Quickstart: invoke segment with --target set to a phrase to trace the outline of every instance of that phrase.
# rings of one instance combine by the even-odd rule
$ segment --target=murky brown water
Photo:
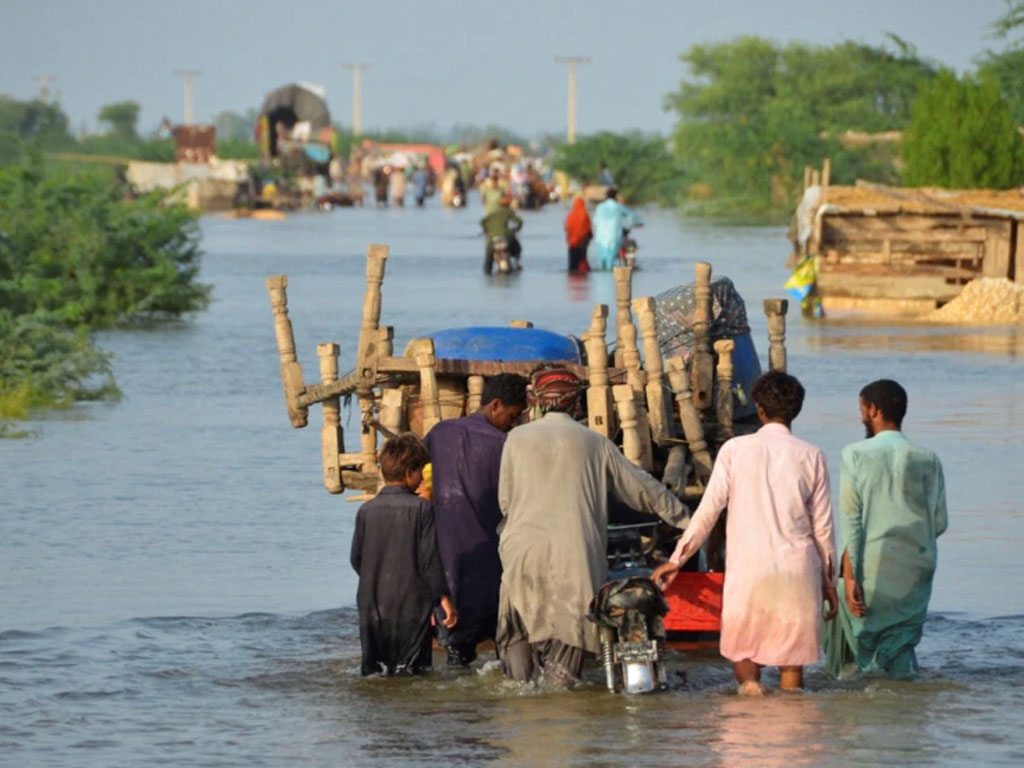
[[[463,675],[442,671],[422,680],[360,680],[352,572],[346,562],[355,507],[320,487],[319,430],[291,431],[282,404],[265,275],[286,271],[300,356],[308,380],[316,377],[315,343],[335,339],[352,361],[363,286],[363,251],[370,241],[391,244],[382,319],[396,327],[396,348],[417,334],[440,327],[526,318],[563,333],[585,331],[593,303],[614,301],[609,274],[569,281],[562,272],[561,210],[526,216],[525,273],[509,280],[480,276],[477,212],[365,210],[293,217],[283,222],[205,220],[205,279],[215,285],[216,303],[202,316],[164,328],[103,334],[125,396],[120,403],[84,406],[37,421],[35,438],[0,443],[0,764],[16,766],[129,765],[587,765],[1018,765],[1024,762],[1024,567],[1020,553],[1024,537],[1024,387],[1021,332],[843,321],[790,321],[790,369],[804,381],[810,396],[794,431],[822,446],[836,466],[841,445],[861,437],[855,394],[864,382],[885,375],[902,380],[912,396],[906,431],[939,452],[946,466],[952,527],[940,542],[939,572],[921,656],[923,680],[912,684],[863,679],[834,682],[812,669],[808,694],[751,700],[733,696],[728,669],[713,652],[674,654],[674,689],[665,695],[629,699],[604,693],[597,668],[587,670],[588,684],[570,694],[504,683],[491,663]],[[726,228],[652,212],[639,236],[643,269],[636,276],[636,296],[691,280],[693,261],[709,258],[745,295],[762,357],[766,344],[761,299],[781,294],[785,241],[779,228]]]

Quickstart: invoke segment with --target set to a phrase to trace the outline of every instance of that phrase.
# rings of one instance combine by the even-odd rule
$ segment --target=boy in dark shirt
[[[427,449],[419,439],[410,433],[387,440],[381,451],[380,466],[386,485],[377,496],[358,510],[351,552],[351,564],[359,576],[357,597],[362,651],[362,674],[417,674],[431,667],[431,640],[430,615],[438,601],[444,610],[444,627],[455,627],[457,614],[449,595],[438,550],[432,504],[415,494],[423,478],[423,468],[429,460]]]

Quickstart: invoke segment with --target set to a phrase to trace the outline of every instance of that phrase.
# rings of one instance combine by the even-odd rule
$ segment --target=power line
[[[555,61],[559,63],[566,63],[568,67],[567,131],[567,144],[575,144],[576,132],[577,90],[577,65],[581,63],[588,63],[591,58],[582,56],[556,56]]]

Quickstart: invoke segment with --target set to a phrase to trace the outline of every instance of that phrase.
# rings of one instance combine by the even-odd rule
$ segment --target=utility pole
[[[568,93],[567,116],[567,144],[575,144],[576,132],[577,88],[577,64],[590,62],[589,57],[577,56],[564,57],[559,56],[554,59],[559,63],[566,63],[568,67]]]
[[[353,77],[353,97],[352,130],[353,136],[357,137],[361,135],[362,119],[362,90],[361,86],[362,72],[369,68],[369,65],[357,63],[343,64],[344,68],[352,71]]]
[[[36,75],[34,79],[39,83],[39,93],[38,100],[45,103],[49,103],[51,93],[50,89],[53,82],[57,79],[56,76],[48,75]]]
[[[203,74],[198,70],[188,70],[179,69],[174,71],[174,74],[184,77],[184,116],[183,125],[187,126],[193,124],[193,91],[192,86],[194,77]]]

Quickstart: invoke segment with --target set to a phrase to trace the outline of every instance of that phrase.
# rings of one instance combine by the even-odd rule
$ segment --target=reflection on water
[[[999,355],[1014,359],[1024,356],[1024,331],[1017,328],[1000,328],[968,329],[930,326],[925,328],[919,325],[896,328],[889,326],[875,330],[848,322],[836,323],[829,320],[822,323],[821,333],[807,335],[806,340],[809,347],[877,352],[882,351],[906,353],[925,352],[960,352]]]
[[[150,330],[102,332],[98,342],[111,352],[124,400],[49,414],[33,424],[37,437],[0,444],[0,763],[14,765],[476,766],[791,765],[1024,764],[1018,725],[1024,709],[1024,572],[1020,555],[1024,517],[1024,379],[1019,374],[1020,336],[997,331],[788,318],[789,365],[807,387],[807,402],[793,429],[823,448],[835,473],[841,446],[862,436],[856,393],[870,379],[892,374],[911,392],[907,434],[936,450],[946,464],[951,527],[941,540],[933,609],[919,653],[926,680],[913,685],[827,680],[819,668],[808,671],[808,695],[738,699],[726,664],[709,651],[672,651],[673,689],[665,694],[630,699],[605,693],[598,667],[587,668],[587,682],[571,694],[504,683],[493,666],[411,680],[361,680],[354,605],[355,579],[346,561],[356,506],[322,491],[317,413],[306,430],[291,430],[285,417],[265,276],[286,272],[298,353],[308,381],[317,378],[316,343],[338,341],[344,370],[354,364],[368,242],[390,244],[382,321],[396,327],[395,347],[436,328],[526,320],[563,333],[584,333],[595,302],[614,305],[614,281],[608,272],[567,279],[559,208],[525,216],[523,273],[505,278],[484,278],[477,212],[379,211],[367,208],[267,222],[206,219],[203,277],[215,286],[211,309],[187,321]],[[635,296],[652,295],[692,279],[694,261],[709,259],[744,295],[755,341],[764,357],[766,333],[761,300],[780,295],[786,244],[781,228],[730,228],[651,211],[641,232]],[[346,413],[346,439],[358,435],[358,410]]]

